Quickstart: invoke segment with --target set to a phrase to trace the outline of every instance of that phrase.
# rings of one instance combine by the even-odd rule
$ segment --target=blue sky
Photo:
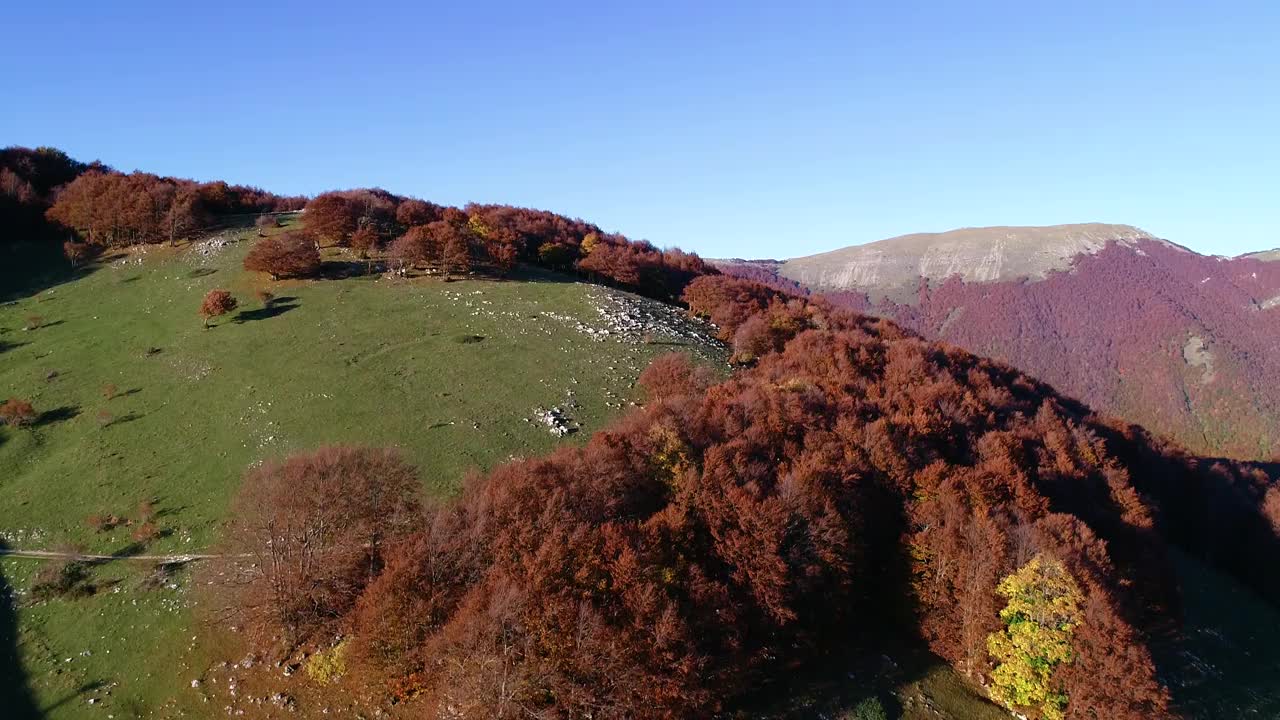
[[[788,257],[906,233],[980,225],[1102,221],[1134,224],[1200,251],[1230,254],[1280,245],[1280,3],[1080,2],[895,2],[786,3],[648,2],[287,3],[45,2],[6,6],[0,56],[0,144],[50,145],[124,169],[254,184],[288,194],[373,185],[442,202],[492,201],[552,209],[661,245],[678,245],[711,256]]]

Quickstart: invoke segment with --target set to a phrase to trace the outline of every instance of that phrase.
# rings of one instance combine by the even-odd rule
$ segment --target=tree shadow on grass
[[[244,310],[239,312],[233,320],[237,324],[253,321],[264,320],[276,317],[301,306],[295,303],[289,303],[278,300],[266,306],[253,310]]]
[[[189,505],[182,505],[177,507],[169,508],[167,507],[157,510],[155,514],[155,518],[158,519],[179,515],[183,511],[189,508]]]
[[[1178,574],[1183,613],[1183,624],[1179,631],[1153,642],[1155,658],[1171,692],[1175,707],[1188,718],[1280,718],[1280,686],[1274,681],[1280,666],[1280,612],[1263,597],[1187,553],[1175,550],[1171,557]]]
[[[0,354],[2,354],[23,346],[29,344],[25,342],[18,342],[16,343],[0,340]]]
[[[559,270],[523,263],[518,265],[502,279],[514,281],[538,283],[569,284],[588,281],[586,275],[578,274],[571,270]]]
[[[79,406],[62,406],[44,412],[40,414],[33,424],[34,427],[41,427],[75,418],[81,412]]]
[[[199,267],[188,273],[187,278],[198,278],[207,276],[217,272],[217,268]]]
[[[144,553],[152,542],[170,537],[174,531],[170,528],[162,528],[154,536],[143,540],[134,540],[117,550],[112,552],[109,559],[98,559],[87,563],[94,565],[103,565],[118,559],[130,558]]]
[[[154,519],[158,520],[162,518],[178,515],[191,507],[185,504],[170,507],[166,505],[167,496],[163,495],[157,495],[146,499],[151,503],[154,510]]]
[[[16,596],[4,576],[0,572],[0,707],[2,716],[16,720],[38,720],[42,715],[35,703],[21,659],[18,643],[18,623],[16,603]],[[7,549],[7,545],[0,541],[0,549]]]
[[[0,245],[0,301],[16,300],[35,295],[47,289],[88,276],[100,269],[98,264],[88,264],[72,268],[62,255],[60,246],[49,243],[18,243],[11,246]]]
[[[49,713],[58,708],[81,697],[81,696],[92,693],[106,686],[106,682],[102,680],[95,680],[81,685],[45,708],[39,714],[31,716],[33,718],[42,718],[46,717],[45,713]]]
[[[104,427],[108,427],[120,424],[123,424],[135,421],[145,416],[135,412],[129,412],[129,413],[112,419],[104,424]]]
[[[325,260],[322,264],[318,276],[330,279],[341,279],[371,274],[369,262],[362,260]]]

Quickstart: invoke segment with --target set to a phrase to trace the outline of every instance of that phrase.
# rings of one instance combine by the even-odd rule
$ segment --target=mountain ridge
[[[1155,241],[1186,250],[1133,225],[1102,223],[1079,223],[1043,226],[999,226],[959,228],[941,232],[907,234],[784,261],[778,271],[781,276],[818,290],[861,290],[874,299],[888,298],[900,302],[911,302],[922,278],[936,284],[956,274],[968,282],[996,282],[1025,279],[1040,280],[1055,271],[1069,270],[1079,255],[1095,255],[1113,241],[1130,247],[1141,241]]]
[[[1038,228],[983,228],[910,235],[778,264],[715,262],[721,272],[823,294],[843,306],[893,319],[917,332],[1011,364],[1108,413],[1130,419],[1199,452],[1266,460],[1280,452],[1280,399],[1274,390],[1280,376],[1280,328],[1271,320],[1280,309],[1280,265],[1261,253],[1233,258],[1200,254],[1130,226],[1084,224]],[[999,248],[999,265],[980,273],[982,261],[1011,233],[1018,239]],[[843,283],[821,283],[844,272]],[[949,260],[936,248],[953,248]],[[1081,250],[1064,261],[1068,248]]]
[[[1274,249],[1253,252],[1240,255],[1237,259],[1243,258],[1261,260],[1261,261],[1272,262],[1280,261],[1280,248],[1272,248]]]

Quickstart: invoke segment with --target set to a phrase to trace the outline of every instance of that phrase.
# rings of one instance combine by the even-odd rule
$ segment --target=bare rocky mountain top
[[[954,274],[970,282],[995,282],[1025,278],[1040,279],[1052,271],[1069,269],[1078,254],[1096,254],[1113,241],[1128,245],[1157,238],[1136,227],[1116,224],[1087,223],[1048,226],[964,228],[940,233],[911,234],[786,261],[779,270],[782,276],[815,289],[864,291],[876,300],[886,297],[900,301],[910,301],[915,295],[920,277],[939,283]]]

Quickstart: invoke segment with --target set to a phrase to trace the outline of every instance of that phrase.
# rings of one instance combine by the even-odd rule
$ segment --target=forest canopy
[[[349,659],[398,699],[461,718],[570,717],[704,718],[736,707],[754,689],[888,631],[919,638],[995,699],[1029,717],[1144,719],[1169,715],[1169,696],[1156,671],[1149,640],[1178,610],[1168,548],[1221,548],[1209,557],[1274,600],[1280,587],[1263,569],[1280,546],[1263,499],[1276,480],[1252,465],[1201,462],[1131,426],[1115,423],[1006,366],[921,338],[891,323],[726,277],[702,277],[685,291],[692,311],[724,321],[723,334],[737,336],[763,319],[763,334],[741,371],[718,385],[684,359],[660,358],[641,378],[648,402],[580,447],[565,447],[545,457],[515,460],[471,481],[458,501],[429,507],[382,545],[376,568],[305,630],[313,636],[348,638]]]

